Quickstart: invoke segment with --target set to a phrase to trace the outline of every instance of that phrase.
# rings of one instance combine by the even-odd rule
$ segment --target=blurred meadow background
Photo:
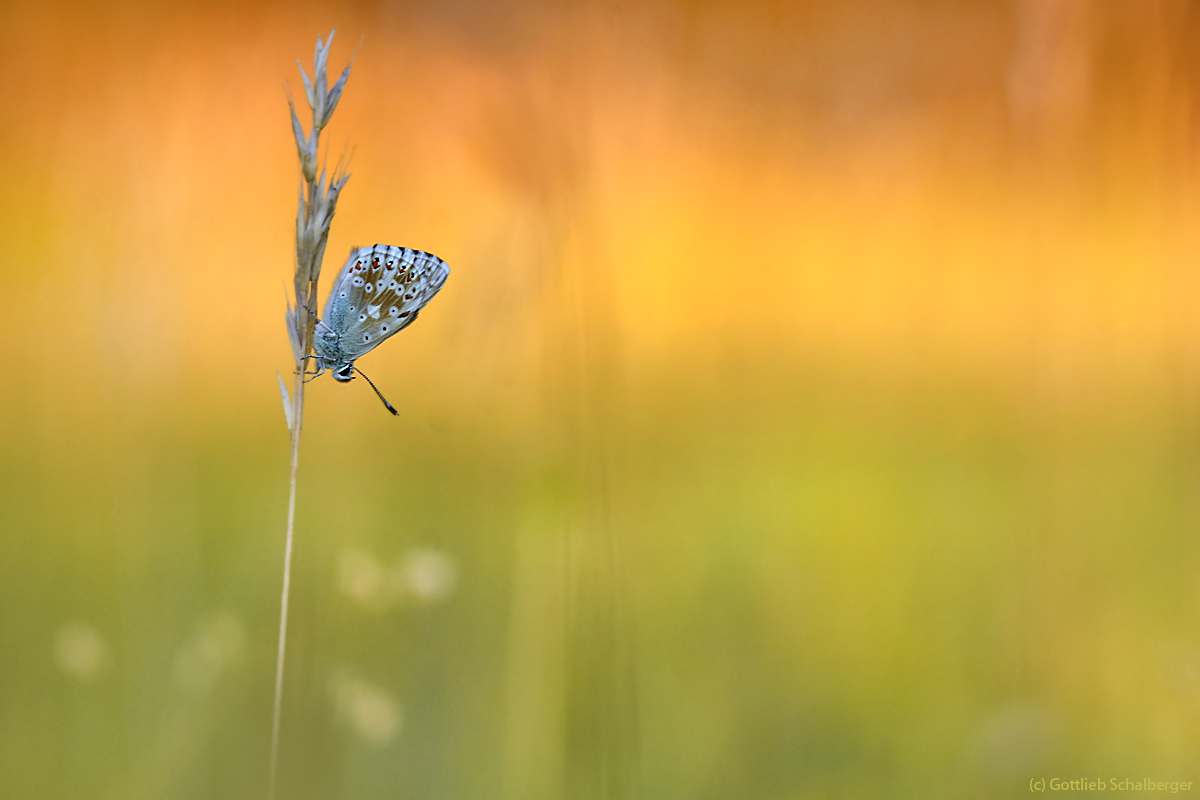
[[[364,384],[311,383],[303,438],[280,768],[280,798],[699,799],[1015,797],[1036,777],[1200,779],[1200,5],[1182,0],[929,0],[614,2],[77,3],[12,0],[0,7],[6,87],[0,106],[0,305],[10,343],[0,399],[0,796],[8,798],[263,798],[265,790],[290,454],[275,374],[291,367],[282,314],[291,273],[298,170],[285,101],[318,36],[337,26],[329,70],[336,76],[358,48],[345,96],[322,142],[354,154],[334,223],[321,287],[326,288],[351,246],[384,242],[428,250],[450,262],[451,279],[416,324],[360,362],[402,414],[392,419]]]

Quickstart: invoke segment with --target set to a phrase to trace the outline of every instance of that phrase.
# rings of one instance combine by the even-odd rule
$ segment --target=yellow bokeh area
[[[306,392],[279,765],[279,798],[441,797],[552,800],[1012,797],[1054,780],[1200,785],[1200,8],[1186,0],[1101,3],[1084,0],[669,2],[72,3],[15,1],[1,6],[0,283],[8,366],[0,397],[0,797],[116,800],[266,797],[290,449],[276,378],[293,370],[283,318],[292,275],[299,169],[287,113],[317,38],[336,28],[329,71],[354,67],[321,149],[353,173],[337,206],[320,286],[326,290],[351,247],[383,243],[427,250],[449,262],[451,278],[414,325],[358,361],[401,414],[389,416],[363,382],[313,381]]]

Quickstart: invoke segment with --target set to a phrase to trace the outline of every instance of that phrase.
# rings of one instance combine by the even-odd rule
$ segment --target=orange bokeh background
[[[25,376],[52,397],[66,363],[82,383],[163,392],[182,385],[234,407],[283,355],[270,313],[289,271],[289,218],[295,179],[284,101],[298,40],[337,22],[342,60],[358,49],[354,85],[326,139],[334,155],[349,149],[354,175],[332,232],[330,270],[351,245],[395,240],[442,253],[458,268],[442,313],[408,344],[418,359],[426,336],[460,337],[466,348],[493,339],[486,356],[456,348],[443,376],[464,391],[500,350],[520,361],[555,261],[577,259],[606,284],[597,312],[611,317],[631,365],[703,361],[729,342],[884,370],[951,369],[1024,390],[1135,378],[1169,381],[1191,373],[1197,339],[1190,263],[1196,254],[1194,65],[1185,45],[1193,24],[1187,4],[1160,3],[1099,9],[1083,3],[939,5],[861,2],[851,4],[665,5],[636,9],[422,5],[386,7],[10,6],[5,15],[15,40],[6,55],[13,82],[6,105],[6,277],[14,324],[36,334],[24,349]],[[39,325],[46,301],[67,307],[71,325]],[[80,277],[63,283],[37,262],[71,262]]]
[[[323,289],[351,247],[381,242],[429,250],[450,263],[451,279],[416,324],[360,363],[403,414],[393,424],[364,386],[311,385],[301,468],[295,651],[282,764],[295,796],[410,794],[523,797],[702,797],[1010,796],[1041,769],[1186,778],[1200,755],[1196,480],[1200,344],[1200,10],[1184,0],[1100,4],[1077,0],[579,3],[9,3],[0,8],[6,88],[0,104],[0,276],[10,369],[0,399],[0,704],[0,778],[34,796],[189,797],[262,794],[286,490],[286,437],[274,373],[292,369],[283,316],[291,274],[298,168],[286,107],[316,37],[337,28],[329,70],[355,59],[344,97],[322,143],[353,172],[332,225]],[[389,555],[411,545],[444,550],[461,579],[443,617],[360,612],[334,572],[354,546]],[[225,608],[212,630],[245,632],[245,658],[202,710],[171,695],[179,643],[207,608]],[[340,739],[328,696],[366,685],[343,676],[350,660],[406,709],[392,751]],[[108,678],[53,661],[54,640],[107,643]]]

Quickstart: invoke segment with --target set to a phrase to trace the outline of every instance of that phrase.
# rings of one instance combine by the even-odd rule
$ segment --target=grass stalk
[[[300,188],[296,227],[296,255],[294,280],[295,306],[289,301],[286,317],[287,329],[295,360],[293,390],[290,396],[282,380],[280,386],[291,439],[290,481],[275,684],[268,789],[268,800],[274,800],[276,788],[291,567],[293,548],[300,436],[302,429],[306,363],[311,354],[319,274],[337,200],[349,176],[340,161],[328,178],[324,168],[318,169],[318,152],[320,132],[328,123],[339,101],[352,66],[348,65],[332,88],[327,82],[326,63],[334,30],[324,42],[318,37],[314,59],[314,75],[311,81],[300,64],[306,100],[312,112],[312,129],[306,135],[289,97],[291,121],[298,152],[303,180]]]

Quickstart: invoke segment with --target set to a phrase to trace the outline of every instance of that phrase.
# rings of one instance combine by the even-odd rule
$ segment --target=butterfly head
[[[352,363],[346,363],[332,370],[332,374],[334,379],[340,382],[347,382],[351,381],[353,377],[352,373],[354,368]]]

